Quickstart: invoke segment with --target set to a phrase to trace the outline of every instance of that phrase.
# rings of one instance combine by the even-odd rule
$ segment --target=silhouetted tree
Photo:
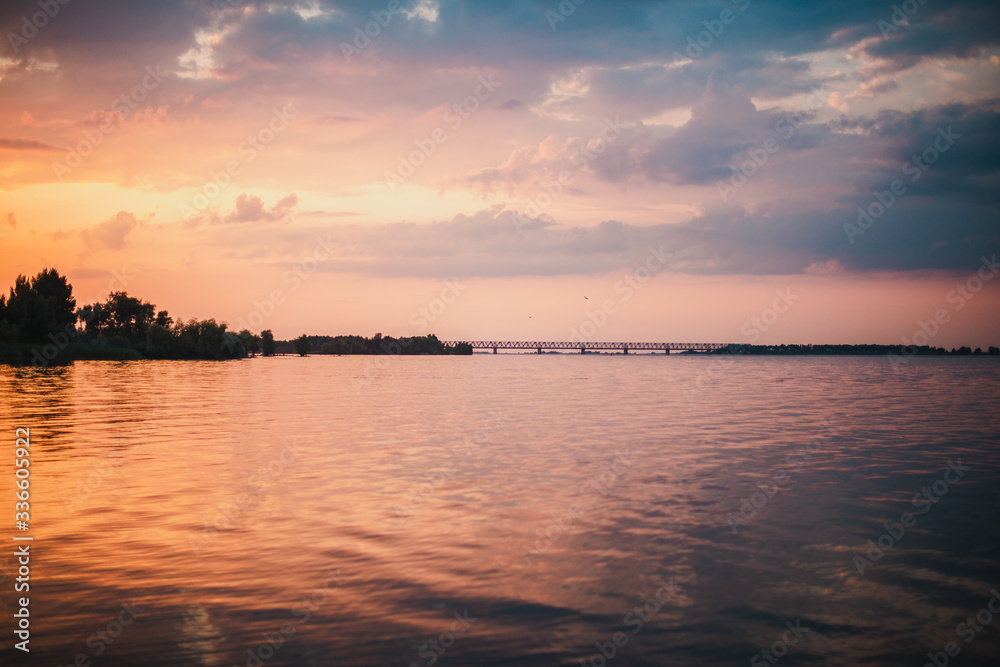
[[[32,280],[32,287],[35,292],[46,301],[47,305],[56,321],[56,327],[62,331],[69,325],[74,325],[76,321],[75,311],[76,307],[76,301],[72,294],[72,287],[65,276],[61,276],[55,269],[45,269]]]
[[[272,332],[269,330],[265,330],[261,332],[261,336],[262,356],[275,356],[276,344]]]
[[[248,330],[245,329],[240,331],[238,335],[240,341],[246,351],[252,355],[257,353],[260,348],[260,341],[258,337],[253,334]]]
[[[178,356],[179,352],[178,342],[174,332],[167,328],[155,322],[148,327],[146,334],[146,349],[149,356],[160,358],[174,358]]]
[[[297,354],[301,356],[306,356],[311,350],[311,345],[306,335],[304,334],[294,340],[293,343],[294,348]]]
[[[0,297],[0,340],[8,342],[36,343],[43,342],[48,343],[54,335],[67,336],[75,334],[75,314],[76,302],[72,295],[72,288],[65,277],[60,275],[55,269],[45,269],[31,279],[19,274],[7,298]]]
[[[154,321],[155,306],[148,302],[144,302],[137,298],[130,297],[123,291],[111,293],[106,302],[85,306],[79,311],[78,316],[84,321],[86,333],[132,344],[145,342],[147,329]],[[164,322],[168,319],[164,310]]]

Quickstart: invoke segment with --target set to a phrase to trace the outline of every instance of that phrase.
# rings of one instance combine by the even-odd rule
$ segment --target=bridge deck
[[[644,342],[607,342],[603,341],[583,342],[560,341],[442,341],[447,345],[453,346],[459,343],[465,343],[470,345],[475,349],[491,349],[495,350],[508,349],[557,350],[562,349],[581,350],[649,350],[708,351],[724,349],[729,345],[722,343],[666,343]]]

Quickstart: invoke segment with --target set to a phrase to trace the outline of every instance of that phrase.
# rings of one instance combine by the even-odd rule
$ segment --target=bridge
[[[497,355],[498,350],[536,350],[539,354],[546,350],[579,350],[581,354],[589,350],[622,350],[625,355],[631,350],[658,351],[662,350],[666,355],[673,351],[714,351],[728,348],[728,344],[718,343],[660,343],[638,342],[578,342],[556,341],[441,341],[446,345],[452,346],[462,343],[468,344],[475,349],[492,349],[493,353]]]

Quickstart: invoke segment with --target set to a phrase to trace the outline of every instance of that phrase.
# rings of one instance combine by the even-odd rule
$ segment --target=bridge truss
[[[582,354],[589,350],[622,350],[626,355],[631,351],[662,351],[666,353],[673,351],[714,351],[728,348],[728,344],[720,343],[663,343],[641,342],[605,342],[601,341],[587,342],[557,341],[470,341],[442,341],[447,345],[452,346],[462,343],[470,344],[474,349],[492,349],[494,354],[501,350],[536,350],[538,354],[546,350],[579,350]]]

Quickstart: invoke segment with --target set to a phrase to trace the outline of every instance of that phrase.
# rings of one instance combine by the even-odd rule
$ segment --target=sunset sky
[[[1000,267],[989,262],[1000,250],[1000,4],[979,1],[827,2],[744,0],[655,2],[380,0],[369,2],[15,0],[0,7],[0,287],[50,266],[69,276],[80,306],[121,288],[183,318],[211,318],[288,338],[300,334],[427,334],[447,339],[567,339],[591,321],[589,340],[788,343],[907,343],[924,322],[932,346],[1000,346]]]

